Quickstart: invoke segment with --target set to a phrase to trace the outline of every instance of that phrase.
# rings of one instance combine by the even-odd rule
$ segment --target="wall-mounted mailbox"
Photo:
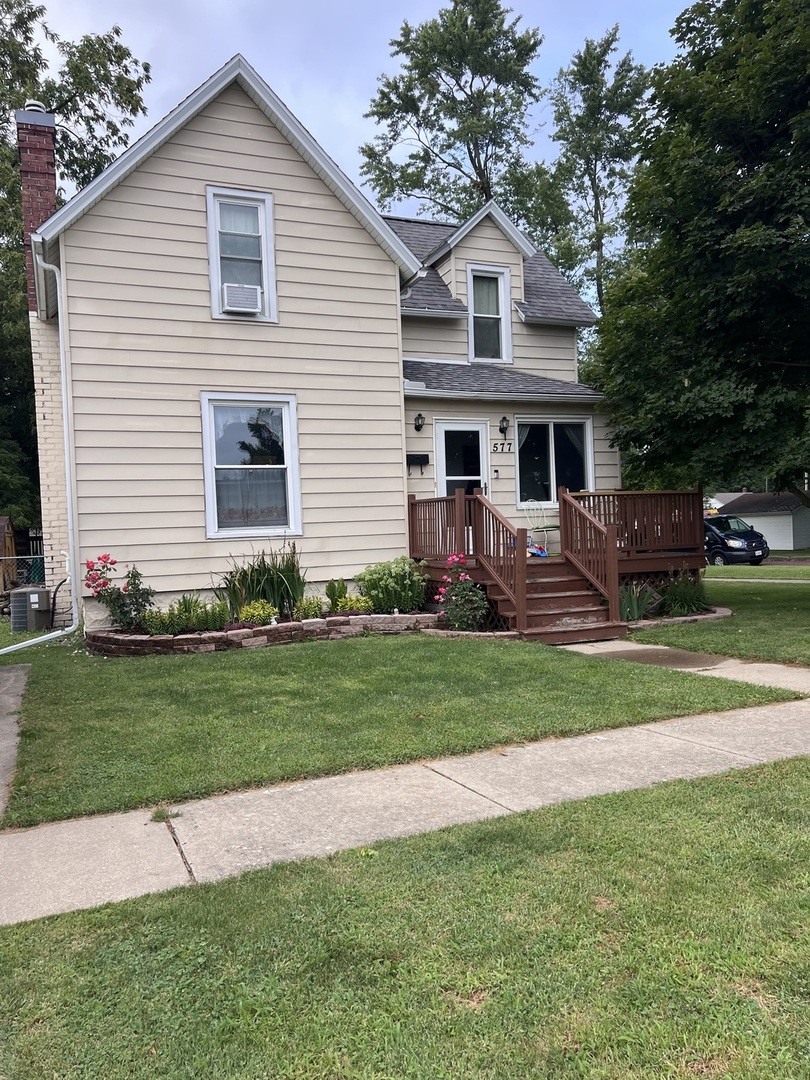
[[[420,475],[424,475],[424,466],[429,465],[429,454],[425,453],[406,453],[406,460],[408,471],[408,475],[411,475],[411,468],[415,466],[420,466]]]

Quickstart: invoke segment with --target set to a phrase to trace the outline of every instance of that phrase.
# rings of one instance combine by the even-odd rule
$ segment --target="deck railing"
[[[619,551],[622,557],[631,557],[643,554],[675,554],[682,552],[702,554],[704,545],[703,526],[703,500],[701,488],[690,491],[633,492],[624,491],[582,492],[569,494],[575,501],[603,524],[616,526]]]
[[[561,555],[575,566],[598,590],[608,602],[610,622],[619,622],[619,590],[617,536],[616,525],[610,524],[606,525],[599,521],[589,509],[567,492],[566,488],[559,488],[559,508]]]
[[[526,630],[526,563],[527,529],[515,527],[478,491],[470,497],[460,488],[453,496],[417,500],[414,496],[409,496],[410,555],[414,559],[443,558],[454,552],[461,552],[476,559],[478,564],[514,604],[517,631]]]

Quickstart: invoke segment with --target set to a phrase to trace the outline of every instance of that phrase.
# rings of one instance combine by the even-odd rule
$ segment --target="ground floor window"
[[[207,534],[211,537],[236,536],[271,536],[300,532],[300,499],[295,398],[288,395],[204,394],[202,404]]]
[[[590,473],[590,427],[587,421],[565,420],[527,420],[517,423],[517,471],[518,503],[522,504],[530,500],[546,503],[556,503],[558,487],[564,486],[571,491],[587,490],[592,484]]]

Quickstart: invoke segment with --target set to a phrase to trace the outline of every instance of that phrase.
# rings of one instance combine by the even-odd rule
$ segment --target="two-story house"
[[[36,383],[48,579],[62,577],[61,551],[71,551],[74,582],[84,561],[109,551],[122,563],[136,563],[163,601],[186,590],[205,590],[233,561],[293,538],[312,586],[408,551],[408,495],[435,496],[481,488],[502,514],[521,523],[526,503],[555,511],[558,486],[591,490],[618,486],[618,455],[609,446],[598,394],[576,382],[576,331],[595,317],[570,286],[493,203],[459,225],[381,216],[245,60],[237,55],[56,213],[52,120],[36,102],[17,115],[29,266],[30,315]]]

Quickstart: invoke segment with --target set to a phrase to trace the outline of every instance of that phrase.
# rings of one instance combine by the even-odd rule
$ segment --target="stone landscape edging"
[[[418,632],[437,629],[438,614],[419,613],[407,615],[348,615],[278,623],[274,625],[242,629],[193,633],[176,635],[151,635],[131,634],[108,629],[86,631],[85,640],[88,650],[95,655],[113,656],[162,655],[223,651],[236,648],[258,648],[316,639],[333,640],[373,633],[385,634]]]

